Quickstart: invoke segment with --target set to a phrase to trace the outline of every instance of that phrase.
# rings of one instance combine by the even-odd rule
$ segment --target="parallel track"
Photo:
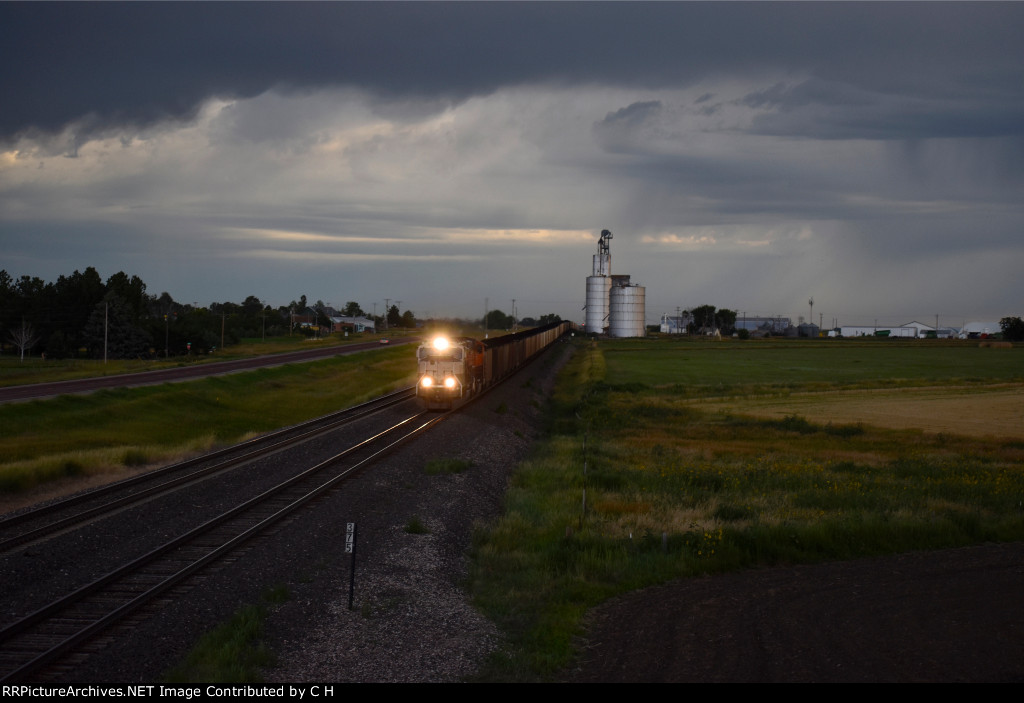
[[[422,419],[429,413],[420,412],[312,467],[149,552],[0,630],[0,679],[6,683],[50,676],[64,677],[74,661],[88,655],[88,643],[110,627],[175,589],[189,588],[188,580],[310,501],[323,494],[368,463],[447,418],[451,412]],[[0,530],[35,520],[51,527],[20,529],[7,544],[21,544],[40,537],[35,529],[58,531],[68,528],[37,512],[35,518],[20,517],[0,523]],[[253,441],[262,447],[229,460],[234,465],[261,454],[274,451],[303,438],[282,439],[275,433]],[[184,473],[182,479],[162,477],[154,491],[175,490],[169,484],[182,485],[200,480],[200,476],[179,465],[167,468],[169,473]],[[117,499],[103,499],[106,511],[123,509]],[[91,509],[75,512],[74,520],[90,520]],[[471,404],[498,385],[493,385],[467,402]],[[374,413],[384,405],[367,409],[362,414]],[[127,500],[150,500],[149,494]],[[219,463],[213,471],[222,471],[226,467]],[[290,428],[284,432],[295,434],[299,428]],[[324,429],[313,429],[312,434],[321,434]],[[338,418],[338,425],[352,420]],[[209,462],[210,455],[195,462]],[[119,483],[120,489],[135,481]],[[391,402],[402,402],[407,398],[399,397]],[[310,435],[299,432],[307,440]]]
[[[413,398],[415,389],[407,388],[366,403],[258,437],[248,441],[114,483],[23,513],[0,520],[0,554],[66,529],[94,520],[131,505],[177,489],[272,452],[316,437],[358,419]]]
[[[278,521],[327,491],[374,459],[427,430],[448,417],[432,413],[426,421],[422,411],[281,483],[277,486],[163,545],[9,626],[0,632],[0,681],[22,681],[78,650],[98,634],[239,547]]]

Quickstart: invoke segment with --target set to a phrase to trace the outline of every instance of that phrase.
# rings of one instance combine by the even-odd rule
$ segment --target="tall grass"
[[[169,683],[263,683],[261,671],[275,664],[275,657],[262,641],[266,618],[270,609],[288,600],[289,594],[285,586],[277,586],[266,591],[258,604],[245,606],[238,610],[229,620],[203,635],[189,653],[165,675],[165,681]]]
[[[476,602],[510,634],[511,648],[495,657],[482,677],[497,680],[544,680],[569,663],[584,610],[613,595],[670,579],[760,565],[811,562],[1024,538],[1024,447],[1020,444],[858,425],[833,425],[794,415],[779,420],[704,412],[683,401],[666,366],[658,378],[670,382],[657,388],[634,380],[646,374],[642,343],[633,343],[630,355],[605,354],[597,345],[583,345],[565,370],[552,400],[551,435],[516,472],[507,497],[505,516],[475,537],[470,584]],[[739,386],[748,381],[736,370],[721,375],[717,382]],[[857,382],[884,383],[883,372],[868,359],[875,369]],[[767,384],[767,369],[752,380]],[[767,348],[773,364],[786,363]]]

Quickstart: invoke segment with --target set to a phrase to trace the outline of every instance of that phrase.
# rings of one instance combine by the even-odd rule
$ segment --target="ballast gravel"
[[[117,628],[90,656],[72,669],[50,673],[61,680],[128,683],[161,681],[201,637],[245,606],[262,603],[268,612],[261,641],[272,660],[261,672],[267,683],[368,682],[453,682],[471,678],[485,657],[503,645],[497,629],[473,608],[463,588],[473,530],[499,517],[508,480],[540,431],[544,404],[558,370],[572,352],[570,344],[558,344],[507,381],[412,442],[397,449],[283,523],[128,625]],[[348,523],[357,529],[354,589],[349,610],[351,558],[344,550]],[[428,463],[437,459],[461,459],[469,467],[454,473],[428,473]]]
[[[466,556],[474,528],[498,517],[509,475],[528,452],[531,439],[540,431],[540,410],[558,369],[568,356],[568,344],[560,346],[420,440],[394,454],[383,471],[375,470],[355,482],[364,486],[347,486],[339,492],[366,497],[364,522],[358,523],[357,554],[353,608],[348,607],[348,559],[338,560],[328,576],[313,580],[271,618],[267,640],[276,654],[277,664],[265,672],[268,681],[451,682],[471,677],[486,656],[502,645],[501,636],[493,624],[472,607],[461,585],[466,573]],[[430,476],[424,471],[429,459],[455,458],[470,464],[465,471]]]

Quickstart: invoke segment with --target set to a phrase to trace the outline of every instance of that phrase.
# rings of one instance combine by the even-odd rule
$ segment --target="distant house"
[[[292,327],[309,327],[314,324],[315,314],[291,314],[290,317]]]
[[[376,332],[374,320],[363,317],[331,316],[332,331],[337,332],[348,331],[357,333],[366,332]]]
[[[676,316],[671,316],[667,314],[662,315],[659,331],[666,334],[685,334],[687,331],[687,325],[693,321],[692,315],[688,312],[684,312]]]

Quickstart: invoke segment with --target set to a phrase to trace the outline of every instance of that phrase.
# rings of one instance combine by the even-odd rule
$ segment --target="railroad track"
[[[43,670],[78,652],[100,633],[163,596],[226,555],[239,549],[250,540],[332,488],[370,462],[447,418],[447,414],[418,412],[367,439],[357,443],[145,554],[0,630],[0,681],[20,681],[43,674]]]
[[[352,431],[341,430],[327,441],[303,443],[283,457],[255,460],[260,456],[324,434],[329,429],[312,427],[307,434],[293,427],[278,441],[263,437],[259,448],[222,459],[202,458],[205,475],[179,465],[145,488],[128,481],[119,485],[126,495],[97,498],[96,491],[77,508],[63,502],[64,516],[20,517],[0,524],[0,529],[10,529],[9,546],[0,558],[21,576],[9,580],[7,624],[0,632],[0,681],[9,682],[67,677],[89,653],[115,640],[155,611],[154,602],[165,605],[178,599],[197,582],[193,578],[230,554],[232,560],[256,536],[261,535],[374,460],[447,418],[450,414],[415,412],[379,432],[386,414],[365,420],[376,428],[371,436],[324,460],[330,446]],[[503,346],[505,363],[496,368],[493,385],[459,407],[474,403],[535,354],[526,354],[528,338]],[[14,547],[36,540],[39,546],[16,553]],[[115,519],[101,521],[92,514],[97,515],[125,511]],[[44,533],[67,532],[56,539],[43,540]],[[247,464],[245,471],[226,471],[229,465]],[[407,390],[393,402],[404,402],[413,392]],[[382,408],[372,407],[359,412],[374,414]],[[135,504],[130,510],[120,502],[123,498]],[[125,624],[115,632],[110,629],[117,623]],[[88,529],[71,529],[89,522]],[[338,417],[339,425],[352,420]]]
[[[265,455],[318,437],[328,432],[389,407],[411,400],[415,395],[414,388],[405,388],[380,398],[297,425],[272,432],[245,442],[117,482],[26,512],[17,514],[0,520],[0,555],[32,542],[104,517],[114,512],[192,484]]]

